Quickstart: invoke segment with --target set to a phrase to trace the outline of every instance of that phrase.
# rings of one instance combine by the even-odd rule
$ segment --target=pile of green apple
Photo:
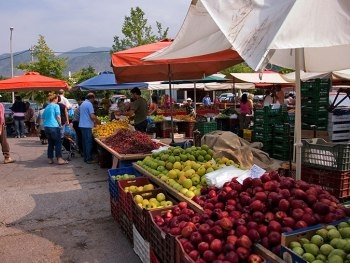
[[[159,193],[155,196],[157,197],[146,198],[147,196],[139,194],[135,194],[133,197],[133,199],[137,205],[141,208],[148,209],[148,210],[153,209],[173,206],[173,202],[169,200],[166,200],[166,197],[164,193]]]
[[[137,176],[130,174],[125,174],[121,175],[117,175],[111,176],[112,180],[116,180],[114,181],[121,180],[134,178]]]
[[[297,241],[290,242],[289,247],[291,249],[297,254],[301,256],[305,261],[312,263],[324,263],[322,262],[337,263],[350,262],[350,220],[346,222],[340,222],[337,226],[329,225],[316,231],[316,232],[310,239],[302,238]]]
[[[205,174],[221,168],[224,166],[234,165],[238,167],[238,164],[237,164],[225,157],[215,158],[213,150],[206,145],[202,145],[201,147],[197,147],[193,146],[184,150],[180,147],[171,147],[166,150],[154,153],[150,156],[145,157],[142,161],[137,161],[137,164],[147,171],[161,180],[182,194],[191,199],[195,196],[199,196],[201,192],[201,188],[207,185],[206,182]]]

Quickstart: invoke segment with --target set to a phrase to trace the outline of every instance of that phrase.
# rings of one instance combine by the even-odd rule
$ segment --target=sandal
[[[68,164],[69,162],[67,160],[61,159],[62,160],[58,160],[57,164],[60,165]]]
[[[53,159],[50,159],[49,157],[48,162],[49,164],[53,164],[54,163]]]

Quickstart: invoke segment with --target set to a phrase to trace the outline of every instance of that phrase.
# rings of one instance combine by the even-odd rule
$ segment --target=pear
[[[308,253],[309,253],[315,256],[317,256],[317,255],[319,252],[319,247],[316,245],[312,243],[308,243],[310,244],[304,244],[303,247],[307,254]]]

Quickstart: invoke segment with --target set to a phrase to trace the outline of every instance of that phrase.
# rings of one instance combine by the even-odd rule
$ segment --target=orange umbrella
[[[117,52],[112,54],[112,66],[118,83],[133,82],[157,81],[172,80],[181,80],[200,79],[207,76],[234,65],[242,62],[243,61],[237,52],[230,49],[205,55],[186,58],[165,60],[146,61],[141,59],[155,52],[167,47],[172,43],[172,39],[165,39],[155,43],[148,44]]]
[[[0,91],[3,92],[31,91],[39,90],[52,91],[57,91],[61,89],[69,90],[69,86],[65,81],[48,77],[41,75],[37,72],[28,72],[23,75],[0,81]]]

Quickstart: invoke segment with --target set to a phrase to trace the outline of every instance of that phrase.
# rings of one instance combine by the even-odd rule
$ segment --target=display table
[[[195,211],[199,213],[203,213],[203,208],[198,204],[193,201],[192,200],[171,187],[163,181],[149,172],[144,169],[139,165],[137,163],[133,163],[133,167],[145,176],[149,178],[149,180],[155,183],[170,195],[174,197],[175,199],[180,200],[186,201],[189,207]]]
[[[115,151],[100,140],[101,139],[95,138],[96,143],[107,151],[112,154],[113,160],[111,169],[112,168],[118,168],[122,167],[131,166],[132,164],[132,162],[143,159],[147,156],[150,156],[151,154],[152,153],[140,154],[121,154]]]

